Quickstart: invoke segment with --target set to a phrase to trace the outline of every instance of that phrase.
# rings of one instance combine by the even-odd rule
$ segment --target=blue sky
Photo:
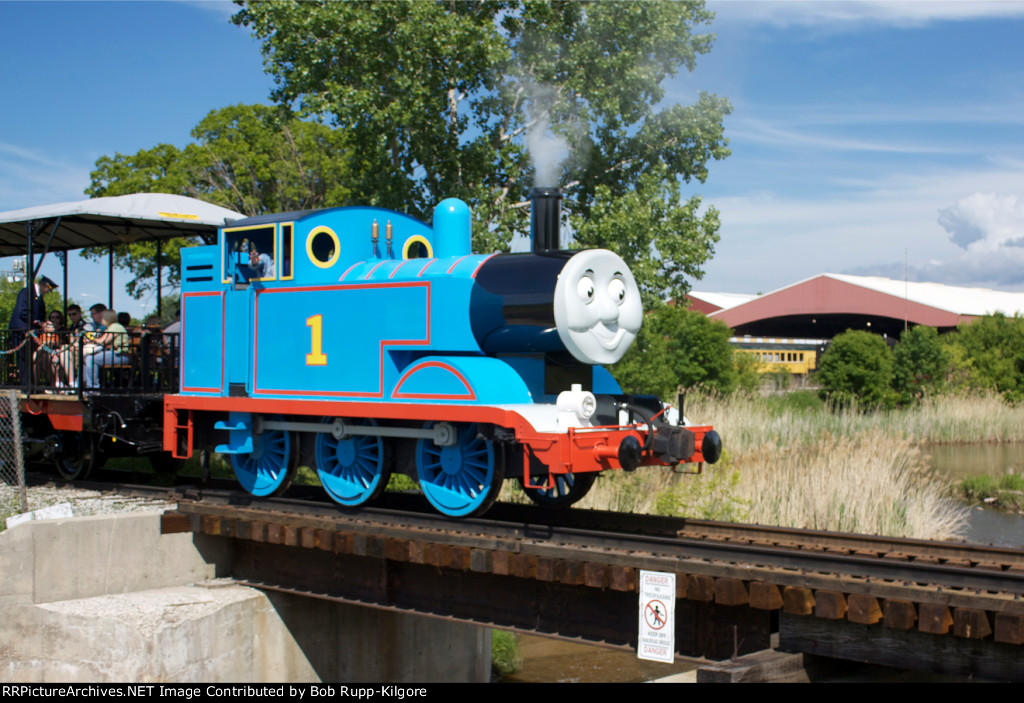
[[[725,124],[733,156],[712,164],[707,183],[684,185],[685,195],[698,194],[722,213],[721,242],[696,289],[750,293],[771,290],[824,271],[903,277],[905,256],[913,279],[1024,291],[1024,0],[988,2],[784,2],[776,0],[714,1],[716,45],[692,73],[681,74],[668,85],[668,99],[688,103],[702,89],[731,99],[734,109]],[[0,211],[82,198],[90,170],[99,156],[133,152],[164,142],[184,146],[192,128],[209,110],[235,103],[266,102],[273,82],[263,72],[259,46],[246,31],[227,22],[234,6],[224,2],[0,2]],[[105,296],[106,271],[73,257],[70,294],[81,301]],[[139,315],[154,303],[129,301],[119,277],[115,305]],[[56,279],[60,264],[49,260],[43,270]]]

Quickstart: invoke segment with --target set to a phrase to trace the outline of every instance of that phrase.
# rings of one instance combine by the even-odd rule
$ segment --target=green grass
[[[521,669],[523,663],[519,648],[518,641],[515,634],[501,630],[492,630],[492,667],[495,677],[507,676]]]
[[[297,485],[318,486],[322,485],[316,470],[304,465],[298,467],[293,483]]]
[[[972,502],[982,502],[999,507],[1017,511],[1024,511],[1024,475],[1007,473],[999,477],[984,475],[965,478],[954,487],[953,491],[955,495]]]
[[[408,476],[404,474],[393,474],[385,490],[398,492],[419,490],[418,484]]]
[[[801,390],[769,396],[764,398],[767,407],[774,413],[783,413],[787,412],[802,413],[818,412],[827,410],[827,406],[815,390]]]

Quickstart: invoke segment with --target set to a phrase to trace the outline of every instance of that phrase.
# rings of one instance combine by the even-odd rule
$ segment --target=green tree
[[[98,158],[86,193],[93,197],[120,195],[139,192],[162,192],[195,197],[249,215],[309,209],[348,204],[351,193],[346,184],[350,151],[343,133],[318,123],[285,116],[280,109],[262,105],[236,105],[212,111],[191,132],[195,141],[180,149],[166,143],[128,155]],[[156,244],[148,240],[115,248],[115,266],[131,271],[136,277],[128,286],[128,293],[137,298],[156,287]],[[171,288],[179,282],[180,248],[196,243],[184,238],[163,243],[162,258]],[[84,249],[83,256],[95,259],[107,256],[106,248]]]
[[[1024,319],[1018,316],[1010,317],[999,313],[959,325],[955,333],[950,336],[950,344],[962,352],[953,358],[966,358],[969,362],[969,380],[972,387],[995,390],[1014,402],[1024,398]]]
[[[626,392],[654,393],[664,398],[673,398],[678,387],[689,389],[700,387],[726,392],[735,390],[739,379],[733,357],[735,353],[728,341],[731,333],[724,323],[711,320],[701,313],[680,307],[666,305],[658,308],[647,316],[637,341],[620,361],[610,369]]]
[[[946,388],[952,392],[960,392],[971,389],[975,389],[983,387],[977,380],[977,374],[974,368],[973,360],[969,357],[966,349],[956,342],[957,332],[943,335],[942,339],[948,362],[945,374],[945,380]]]
[[[445,197],[461,197],[473,207],[477,251],[507,249],[513,235],[528,231],[528,186],[560,184],[565,194],[564,209],[578,246],[608,246],[641,272],[638,277],[649,305],[666,297],[682,298],[689,277],[698,277],[717,240],[718,217],[713,207],[699,215],[700,198],[680,196],[681,184],[706,180],[708,161],[729,155],[721,121],[731,108],[726,100],[701,92],[694,105],[659,105],[665,96],[664,81],[683,68],[693,70],[697,56],[711,50],[712,36],[694,31],[713,18],[701,2],[434,2],[395,0],[383,2],[246,3],[233,19],[262,40],[266,67],[277,83],[273,98],[283,106],[330,120],[350,137],[360,157],[351,181],[354,199],[427,218],[435,203]],[[562,177],[550,166],[564,156]]]
[[[166,143],[131,155],[98,158],[87,194],[93,197],[143,192],[174,193],[202,199],[250,216],[269,213],[319,208],[348,203],[351,193],[346,183],[350,150],[343,133],[321,124],[289,117],[279,109],[263,105],[235,105],[211,111],[191,132],[194,141],[181,150]]]
[[[173,145],[160,144],[150,149],[144,149],[134,154],[126,155],[117,152],[114,157],[101,156],[96,162],[96,167],[90,175],[91,182],[84,192],[91,197],[112,196],[148,192],[156,192],[189,195],[190,176],[181,151]]]
[[[895,397],[890,388],[893,372],[893,356],[885,340],[880,336],[863,331],[849,330],[836,336],[820,361],[817,378],[822,387],[821,395],[830,397],[839,402],[844,402],[854,399],[869,405],[891,405]]]
[[[927,394],[934,394],[946,386],[946,374],[950,361],[950,357],[946,347],[940,339],[935,328],[924,326],[916,326],[902,333],[899,343],[893,349],[894,364],[892,385],[900,403],[907,404]]]
[[[669,340],[662,334],[653,330],[652,316],[647,316],[634,342],[623,358],[609,369],[626,393],[653,394],[667,400],[674,398],[679,384],[679,379],[669,364],[672,347]]]
[[[762,364],[759,358],[754,354],[741,352],[735,349],[733,359],[737,375],[737,389],[746,393],[753,393],[759,390],[762,384]]]

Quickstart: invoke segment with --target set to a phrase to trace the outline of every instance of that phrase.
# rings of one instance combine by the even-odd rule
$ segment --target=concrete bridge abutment
[[[161,534],[159,513],[153,512],[26,522],[0,534],[0,679],[10,682],[275,682],[348,681],[397,683],[488,680],[490,675],[490,632],[487,628],[240,586],[222,577],[230,572],[231,550],[228,542],[193,533]]]

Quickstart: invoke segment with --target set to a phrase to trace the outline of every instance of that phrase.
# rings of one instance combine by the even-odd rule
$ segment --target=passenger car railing
[[[115,335],[112,341],[101,348],[95,341],[102,334],[65,331],[59,332],[0,330],[0,387],[17,388],[27,394],[93,394],[153,394],[172,393],[178,391],[179,335],[156,329],[143,329]]]

